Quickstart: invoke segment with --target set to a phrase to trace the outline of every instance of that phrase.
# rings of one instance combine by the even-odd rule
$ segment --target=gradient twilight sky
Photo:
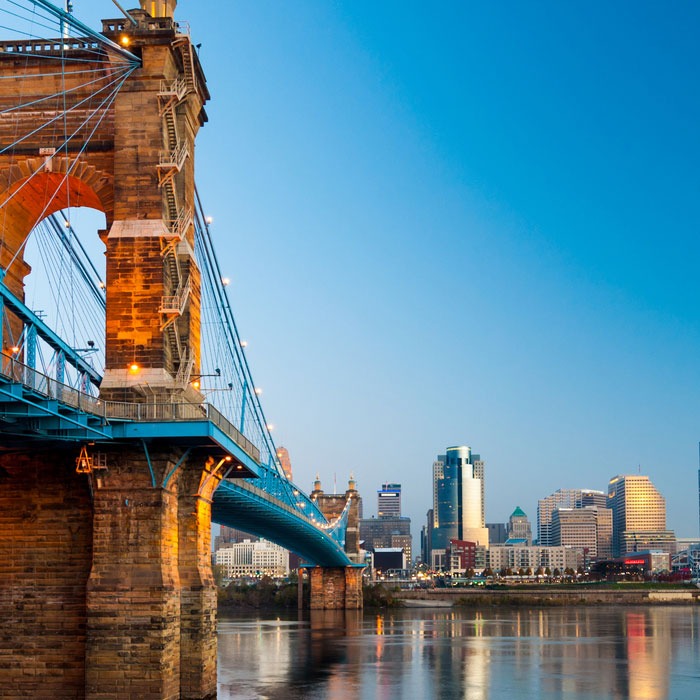
[[[606,489],[609,478],[619,473],[647,473],[667,500],[668,524],[680,536],[698,535],[699,328],[700,56],[700,5],[694,2],[419,2],[411,0],[238,0],[230,2],[179,0],[176,19],[190,22],[212,95],[196,158],[199,190],[210,213],[221,267],[231,279],[230,298],[277,442],[289,448],[296,482],[308,491],[317,470],[327,490],[344,489],[349,472],[355,473],[368,515],[376,513],[376,490],[384,480],[403,484],[404,513],[413,519],[414,547],[431,501],[431,464],[448,445],[468,444],[486,460],[486,520],[501,523],[520,505],[536,527],[537,500],[564,486]],[[74,0],[75,16],[97,28],[100,18],[120,16],[110,0]]]

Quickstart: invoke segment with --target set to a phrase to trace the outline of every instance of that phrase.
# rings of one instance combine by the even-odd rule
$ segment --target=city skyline
[[[487,462],[486,520],[505,520],[518,504],[533,518],[538,498],[561,487],[604,488],[613,474],[645,472],[666,497],[668,527],[681,537],[698,535],[697,481],[699,312],[695,307],[698,215],[696,211],[699,99],[691,81],[700,61],[693,30],[700,11],[694,4],[568,7],[554,2],[504,7],[447,2],[436,9],[417,3],[332,3],[302,0],[292,7],[270,2],[242,2],[218,7],[180,0],[175,17],[190,24],[212,95],[196,152],[199,190],[213,221],[213,234],[239,327],[249,343],[246,351],[276,440],[291,451],[296,483],[307,491],[318,471],[326,484],[354,473],[365,496],[384,478],[403,483],[403,510],[416,525],[425,521],[432,458],[446,444],[475,444]],[[75,2],[75,15],[92,26],[120,14],[110,1]]]

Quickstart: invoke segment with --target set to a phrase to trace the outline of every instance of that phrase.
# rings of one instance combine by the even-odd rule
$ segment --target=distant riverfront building
[[[287,479],[291,481],[293,480],[291,460],[288,451],[285,447],[281,446],[277,448],[276,454],[282,468]]]
[[[575,570],[584,562],[580,551],[567,547],[518,546],[496,545],[490,547],[487,552],[487,564],[495,572],[510,570],[515,574],[521,569],[530,570],[533,575],[540,568],[544,573],[548,568],[551,574],[556,569],[563,573],[567,568]]]
[[[247,539],[242,542],[233,543],[223,547],[216,552],[216,564],[222,567],[227,578],[266,576],[286,576],[289,571],[289,551],[271,542],[264,540],[252,541]]]
[[[452,540],[467,541],[487,548],[489,542],[487,529],[484,520],[484,464],[479,455],[472,455],[470,446],[457,446],[447,448],[445,455],[439,455],[433,465],[433,519],[431,559],[430,565],[434,569],[446,569],[450,564],[445,560]]]
[[[611,479],[608,486],[608,506],[613,512],[613,556],[619,556],[630,552],[646,550],[657,550],[673,554],[676,550],[675,533],[666,529],[666,507],[665,500],[651,482],[648,476],[640,475],[618,475]]]
[[[581,508],[556,508],[553,514],[552,525],[552,534],[553,546],[565,546],[579,549],[583,553],[586,564],[593,559],[609,559],[612,555],[612,511],[608,508],[596,506],[588,506]]]
[[[538,501],[537,520],[538,544],[545,546],[551,546],[555,544],[552,534],[552,523],[554,511],[558,508],[580,508],[588,506],[597,506],[603,508],[607,506],[607,500],[604,492],[590,489],[559,489],[552,494]]]
[[[507,524],[503,523],[486,523],[485,526],[489,533],[489,545],[504,544],[508,538],[507,529]]]
[[[407,562],[411,563],[412,559],[411,519],[407,517],[381,517],[379,518],[361,518],[359,524],[360,540],[364,549],[373,552],[379,549],[399,548],[403,550],[406,557]]]
[[[391,483],[385,483],[377,493],[377,513],[379,518],[386,517],[401,517],[401,484]]]
[[[518,505],[509,518],[507,537],[507,541],[517,541],[526,546],[532,545],[532,528],[529,519],[522,509]]]

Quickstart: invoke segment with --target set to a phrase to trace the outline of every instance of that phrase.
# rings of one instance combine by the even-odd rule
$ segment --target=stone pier
[[[317,610],[361,609],[363,607],[362,578],[363,567],[351,566],[347,567],[309,567],[310,593],[310,609]]]
[[[184,459],[181,450],[111,448],[105,454],[107,469],[76,475],[76,449],[31,455],[0,455],[0,698],[86,698],[91,700],[209,698],[216,696],[216,593],[210,562],[210,502],[219,478],[211,471],[211,462]]]

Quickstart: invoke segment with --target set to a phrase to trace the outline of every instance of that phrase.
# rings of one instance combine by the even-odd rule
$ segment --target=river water
[[[510,700],[521,698],[586,700],[613,698],[696,700],[700,698],[700,608],[687,606],[639,607],[581,607],[538,609],[504,609],[464,610],[449,608],[410,608],[387,612],[327,612],[255,615],[245,613],[220,616],[218,629],[219,655],[219,700],[264,698],[286,700],[408,700],[419,699]]]

